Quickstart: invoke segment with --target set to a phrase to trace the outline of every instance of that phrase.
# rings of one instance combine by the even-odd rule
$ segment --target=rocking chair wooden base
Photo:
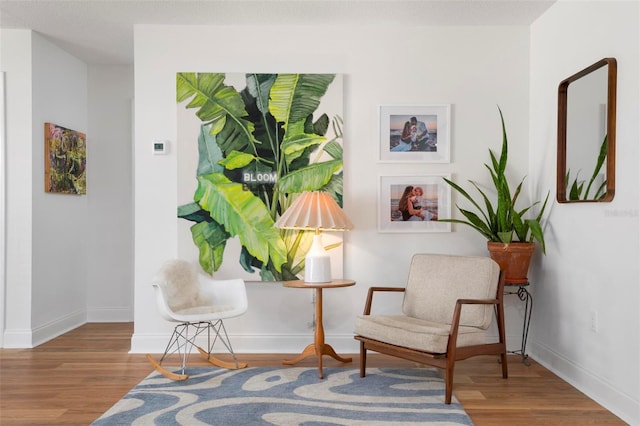
[[[183,381],[188,379],[190,377],[186,374],[179,374],[171,372],[166,369],[159,364],[150,354],[146,354],[147,359],[154,368],[157,371],[167,378],[171,380],[178,381]]]
[[[214,366],[231,370],[247,368],[248,364],[241,362],[228,362],[215,357],[200,347],[197,347],[198,351],[202,357]],[[178,381],[183,381],[188,379],[190,375],[174,373],[168,370],[155,360],[150,354],[146,354],[146,358],[156,371],[171,380]]]
[[[248,364],[236,361],[234,362],[229,362],[221,360],[215,357],[200,347],[197,348],[202,357],[206,360],[211,364],[215,366],[227,369],[235,370],[236,369],[241,369],[246,368]]]

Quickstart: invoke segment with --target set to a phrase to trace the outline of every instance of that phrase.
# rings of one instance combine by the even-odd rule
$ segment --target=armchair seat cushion
[[[403,315],[363,315],[356,318],[355,331],[356,335],[398,346],[436,354],[446,354],[449,335],[450,325],[420,319]],[[457,347],[485,344],[486,331],[480,328],[460,325],[458,332]]]

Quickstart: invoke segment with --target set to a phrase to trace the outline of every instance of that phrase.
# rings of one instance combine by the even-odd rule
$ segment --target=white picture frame
[[[450,135],[451,107],[448,103],[443,105],[407,106],[380,106],[379,113],[379,162],[413,162],[450,163],[451,139]],[[411,132],[412,127],[411,118],[415,118],[415,130]],[[404,131],[407,124],[409,133]]]
[[[450,174],[432,174],[421,176],[394,176],[384,175],[379,177],[378,204],[378,231],[382,233],[417,233],[440,232],[451,232],[451,222],[438,222],[436,218],[451,218],[451,188],[442,178],[450,179]],[[420,187],[424,190],[419,206],[423,213],[421,218],[413,215],[407,218],[407,213],[403,214],[400,210],[399,205],[402,195],[410,187]],[[412,205],[417,209],[418,205]]]

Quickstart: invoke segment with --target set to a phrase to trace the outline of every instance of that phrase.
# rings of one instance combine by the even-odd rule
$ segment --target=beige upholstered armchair
[[[451,403],[454,368],[456,361],[479,355],[500,355],[503,379],[508,377],[504,323],[503,296],[504,281],[498,264],[488,257],[471,257],[433,254],[415,254],[412,260],[406,287],[370,287],[363,315],[357,318],[355,326],[356,339],[360,341],[360,375],[365,378],[367,349],[444,369],[445,373],[445,403]],[[373,296],[375,292],[404,292],[401,315],[371,315]],[[498,328],[498,342],[487,342],[487,331],[495,317]]]

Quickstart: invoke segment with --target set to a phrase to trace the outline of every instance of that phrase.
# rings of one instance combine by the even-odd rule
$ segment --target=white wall
[[[457,180],[472,179],[488,184],[488,175],[482,163],[489,161],[487,148],[499,149],[502,138],[497,104],[505,114],[510,140],[510,172],[521,178],[528,169],[528,123],[529,27],[469,27],[385,28],[360,26],[342,27],[193,27],[140,25],[135,28],[135,91],[136,105],[135,154],[135,328],[132,352],[163,352],[170,326],[158,317],[150,284],[153,276],[164,261],[178,255],[177,166],[181,141],[176,141],[177,107],[175,97],[176,72],[294,72],[337,73],[344,74],[345,164],[344,208],[356,227],[345,235],[344,276],[358,281],[355,287],[324,291],[325,325],[327,339],[339,352],[357,352],[357,344],[352,338],[354,317],[362,312],[366,290],[370,285],[404,284],[411,255],[419,251],[486,255],[486,240],[468,229],[454,227],[453,233],[411,234],[382,234],[377,232],[377,196],[379,175],[428,175],[432,173],[452,173]],[[309,324],[313,317],[310,292],[283,288],[277,283],[249,283],[250,313],[227,324],[238,352],[299,352],[312,339]],[[378,164],[378,105],[428,105],[452,104],[451,164]],[[171,140],[172,152],[164,157],[151,155],[151,140],[158,138]],[[515,320],[509,322],[513,348],[519,347],[521,318],[513,300]]]
[[[133,181],[132,128],[133,66],[89,66],[88,78],[89,118],[90,137],[88,142],[90,151],[90,172],[88,176],[88,211],[89,225],[87,243],[87,318],[88,322],[117,321],[133,321]]]
[[[87,87],[87,66],[37,33],[33,33],[32,56],[33,64],[32,73],[33,105],[32,118],[32,188],[32,258],[33,264],[31,312],[34,346],[48,340],[53,336],[72,329],[86,322],[86,297],[87,261],[86,236],[88,231],[87,210],[87,196],[48,193],[44,192],[44,123],[49,122],[84,133],[88,132]],[[92,167],[89,159],[88,168]]]
[[[6,120],[6,203],[7,207],[5,244],[6,250],[5,305],[4,303],[5,325],[3,343],[4,347],[31,347],[31,324],[32,236],[32,165],[33,161],[32,128],[32,57],[25,52],[31,52],[32,32],[25,30],[2,30],[0,32],[2,43],[0,65],[5,72]]]
[[[6,230],[6,275],[3,305],[5,322],[2,347],[33,347],[88,321],[130,321],[133,317],[133,244],[131,124],[133,85],[133,67],[92,68],[90,74],[86,65],[38,34],[27,30],[2,30],[1,70],[6,72]],[[44,125],[46,121],[87,133],[87,196],[78,196],[44,193]]]
[[[531,56],[530,175],[535,177],[534,187],[553,187],[555,183],[555,164],[557,117],[557,88],[560,81],[604,57],[616,57],[618,62],[616,168],[616,195],[612,203],[555,204],[549,217],[547,232],[547,256],[538,264],[534,273],[535,308],[531,328],[531,354],[538,361],[631,424],[640,424],[640,346],[639,237],[638,196],[640,191],[638,170],[639,108],[639,2],[559,2],[552,7],[531,26]],[[597,317],[597,331],[591,330],[593,312]]]

